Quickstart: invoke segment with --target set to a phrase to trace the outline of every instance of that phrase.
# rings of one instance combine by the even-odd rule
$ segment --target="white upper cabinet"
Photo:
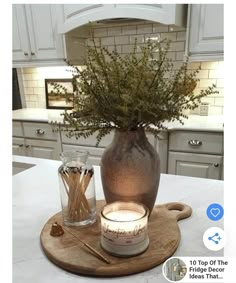
[[[13,66],[17,67],[28,66],[52,65],[57,64],[65,58],[63,42],[63,36],[58,33],[58,26],[62,21],[63,14],[61,5],[35,4],[17,4],[13,6]]]
[[[189,6],[189,18],[188,22],[189,28],[188,54],[192,61],[196,61],[223,60],[224,48],[224,4],[193,4]]]
[[[30,48],[28,38],[27,24],[26,22],[25,11],[23,5],[13,5],[13,12],[12,10],[13,16],[13,60],[22,60],[22,58],[29,58],[26,56],[29,56]]]
[[[123,18],[128,18],[148,20],[158,22],[169,25],[185,25],[186,19],[186,12],[187,5],[181,4],[105,4],[107,5],[99,4],[88,4],[90,5],[82,4],[64,4],[64,22],[60,30],[61,32],[65,33],[90,22],[104,20],[108,19]]]

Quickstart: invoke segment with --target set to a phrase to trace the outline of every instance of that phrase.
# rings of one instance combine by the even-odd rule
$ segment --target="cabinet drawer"
[[[96,138],[97,134],[94,134],[86,138],[81,137],[77,139],[74,137],[69,138],[66,136],[66,132],[61,132],[61,137],[62,143],[72,144],[79,145],[91,146],[95,147],[97,142]],[[106,147],[111,144],[112,140],[113,140],[114,132],[111,132],[111,133],[103,137],[99,144],[99,147]],[[147,138],[150,143],[154,146],[155,144],[155,140],[154,135],[150,134],[151,133],[146,133]]]
[[[13,136],[16,136],[23,137],[23,130],[21,122],[18,122],[14,121],[12,126]]]
[[[178,151],[205,153],[216,154],[222,154],[223,152],[223,134],[219,133],[194,132],[186,131],[175,131],[177,132],[172,132],[170,133],[169,144],[169,150]]]
[[[57,133],[55,133],[51,130],[53,129],[52,126],[46,123],[32,123],[24,122],[23,125],[25,137],[35,138],[40,139],[57,140]]]

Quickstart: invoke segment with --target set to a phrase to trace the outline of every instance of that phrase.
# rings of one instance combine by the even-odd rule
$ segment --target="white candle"
[[[142,213],[135,211],[126,210],[124,209],[125,210],[114,211],[106,214],[106,218],[111,219],[109,220],[122,221],[129,221],[136,220],[142,217],[143,215]]]
[[[132,202],[115,202],[105,206],[101,213],[101,226],[102,230],[101,237],[101,244],[104,249],[110,253],[114,255],[123,256],[130,256],[139,254],[146,250],[149,244],[147,229],[148,215],[148,209],[141,204],[139,204]]]

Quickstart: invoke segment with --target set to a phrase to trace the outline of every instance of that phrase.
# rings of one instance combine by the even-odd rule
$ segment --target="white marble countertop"
[[[96,278],[73,274],[61,269],[49,261],[41,249],[39,240],[41,230],[49,218],[61,209],[58,182],[57,170],[61,163],[60,161],[42,159],[19,156],[13,156],[13,161],[29,164],[37,165],[13,176],[13,283],[47,283],[51,282],[62,283],[85,283],[89,282],[94,283],[106,282],[132,283],[130,282],[141,283],[167,282],[162,275],[162,264],[150,270],[137,274],[128,276],[112,278]],[[205,230],[216,225],[213,221],[209,220],[206,214],[206,210],[209,204],[217,202],[223,205],[223,181],[206,179],[162,174],[157,199],[157,204],[172,202],[182,202],[191,206],[193,210],[192,216],[179,222],[179,226],[181,231],[181,239],[179,247],[173,256],[222,256],[222,251],[214,252],[207,249],[204,245],[202,239]],[[100,175],[100,168],[94,165],[95,173],[96,195],[97,199],[103,199],[104,197],[102,190]],[[217,226],[223,228],[223,220],[217,221]]]
[[[181,125],[178,121],[174,122],[169,122],[164,125],[170,130],[188,130],[211,131],[218,131],[220,132],[225,130],[223,125],[224,121],[224,116],[208,116],[190,115],[188,119],[184,119],[184,125]],[[29,108],[21,109],[12,111],[12,116],[13,120],[23,121],[42,122],[50,122],[54,121],[63,122],[63,117],[61,114],[65,111],[61,110],[51,109]]]
[[[12,111],[12,119],[15,120],[23,121],[42,122],[48,122],[57,120],[62,121],[62,117],[60,114],[64,112],[63,110],[38,108],[22,108],[24,109],[20,109]]]

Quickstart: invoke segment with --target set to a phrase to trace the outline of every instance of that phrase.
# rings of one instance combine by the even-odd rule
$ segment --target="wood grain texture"
[[[75,233],[80,239],[84,241],[111,260],[110,264],[105,263],[95,256],[73,236],[65,231],[63,235],[59,237],[52,237],[50,234],[51,225],[56,222],[63,226],[62,216],[60,212],[50,218],[41,231],[40,239],[42,248],[48,258],[57,265],[64,269],[72,272],[94,276],[116,276],[127,275],[140,272],[154,267],[162,263],[176,251],[180,241],[180,230],[176,221],[190,217],[192,210],[188,205],[179,203],[169,203],[155,206],[149,219],[148,230],[150,242],[148,249],[140,255],[126,258],[115,257],[108,254],[100,247],[100,212],[106,201],[98,201],[97,206],[98,214],[96,223],[90,226],[82,228],[66,227]]]

